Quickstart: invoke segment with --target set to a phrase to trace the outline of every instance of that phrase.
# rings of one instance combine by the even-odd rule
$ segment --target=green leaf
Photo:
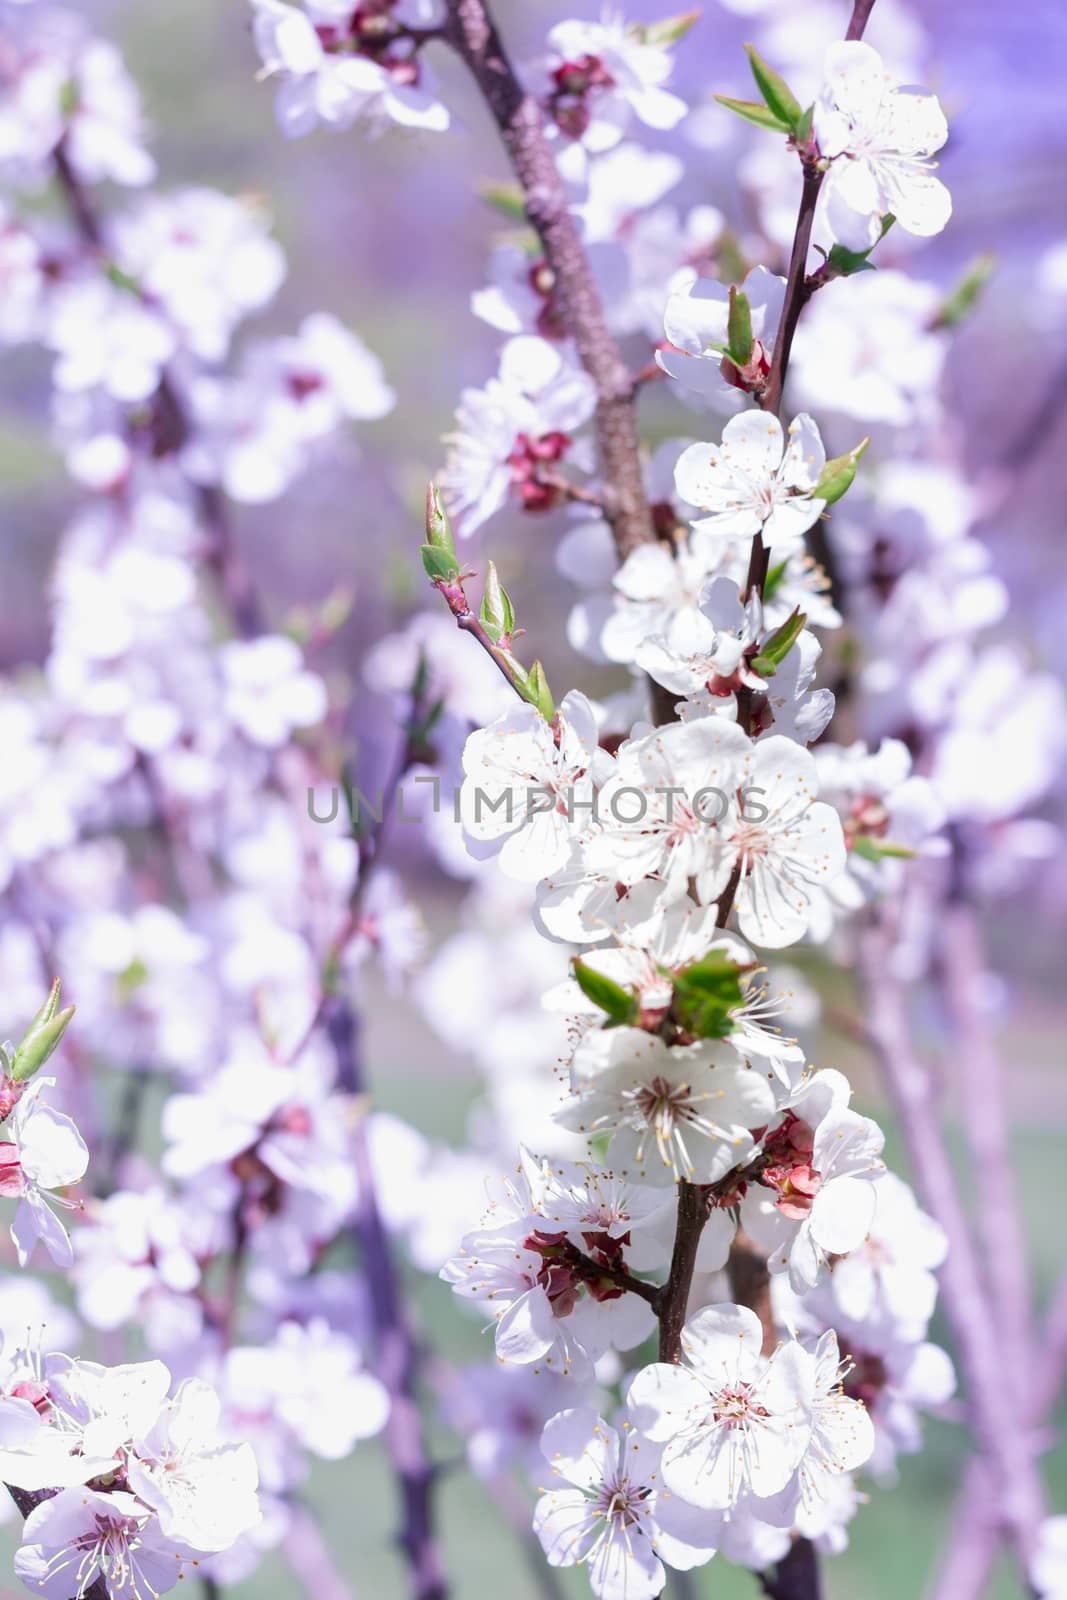
[[[458,569],[458,562],[450,519],[437,485],[432,480],[427,488],[425,519],[426,542],[431,546],[448,552],[452,557]]]
[[[486,181],[478,186],[479,196],[492,208],[510,221],[525,224],[528,220],[523,192],[519,186],[496,181]]]
[[[459,575],[459,567],[457,557],[445,549],[425,542],[420,548],[424,570],[432,582],[453,582]]]
[[[722,951],[712,951],[674,976],[674,1015],[680,1026],[693,1035],[703,1038],[723,1038],[733,1031],[734,1025],[731,1013],[741,1006],[744,998],[740,980],[742,968]]]
[[[495,563],[488,561],[485,586],[479,614],[481,621],[494,633],[494,637],[510,636],[515,627],[515,612],[509,596],[500,583]]]
[[[751,668],[761,677],[768,678],[774,675],[795,644],[807,621],[807,617],[797,608],[783,624],[768,636],[757,655],[750,662]]]
[[[788,560],[783,560],[769,568],[763,587],[763,600],[768,601],[773,599],[781,587],[788,569]]]
[[[799,145],[807,144],[811,138],[813,129],[814,103],[804,111],[794,127],[793,132],[794,141]]]
[[[855,478],[859,461],[871,441],[868,435],[849,452],[827,462],[813,491],[814,497],[825,501],[827,505],[832,505],[846,494]]]
[[[787,134],[791,132],[790,124],[784,122],[764,105],[721,95],[715,95],[714,100],[743,119],[757,126],[777,132]]]
[[[18,1082],[27,1081],[42,1067],[56,1049],[75,1012],[74,1005],[59,1011],[60,979],[55,979],[45,1001],[16,1048],[10,1062],[10,1077]]]
[[[934,328],[953,329],[966,318],[974,308],[996,265],[996,258],[993,253],[987,252],[978,256],[968,267],[963,276],[943,302],[934,319]]]
[[[753,45],[745,44],[745,49],[755,81],[766,105],[780,124],[784,125],[790,132],[794,132],[804,115],[803,108],[784,80],[759,54]]]
[[[869,258],[876,246],[886,235],[895,222],[895,217],[888,212],[882,219],[879,240],[865,251],[853,251],[840,244],[835,244],[831,249],[827,258],[828,277],[845,277],[855,275],[860,272],[875,269]]]
[[[528,673],[527,698],[536,706],[546,721],[551,721],[555,715],[555,707],[542,663],[536,659]]]
[[[752,355],[753,341],[751,310],[748,298],[742,290],[732,285],[729,290],[728,331],[727,352],[732,362],[739,368],[746,367]]]
[[[635,994],[619,985],[596,969],[579,958],[574,958],[572,965],[574,976],[583,994],[609,1017],[609,1026],[631,1026],[637,1018],[639,1009]]]
[[[868,861],[877,862],[883,859],[913,859],[917,853],[912,849],[889,841],[877,839],[867,835],[860,834],[852,837],[850,843],[852,852]]]
[[[663,49],[670,48],[681,40],[701,17],[702,12],[699,7],[686,12],[645,24],[634,24],[629,31],[644,44]]]

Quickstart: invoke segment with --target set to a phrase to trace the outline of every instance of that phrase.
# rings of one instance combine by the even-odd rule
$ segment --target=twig
[[[654,540],[652,520],[645,493],[631,374],[606,320],[600,294],[568,203],[552,150],[544,134],[541,111],[535,98],[523,90],[484,0],[449,0],[444,35],[469,68],[495,120],[522,189],[527,216],[537,234],[558,286],[564,318],[582,363],[595,385],[597,400],[595,425],[605,481],[611,497],[609,514],[619,557],[623,560],[636,546]]]
[[[678,1195],[675,1237],[668,1279],[661,1292],[658,1308],[659,1324],[659,1360],[678,1363],[682,1354],[681,1333],[684,1326],[700,1238],[708,1216],[706,1197],[700,1186],[682,1180],[678,1186]]]

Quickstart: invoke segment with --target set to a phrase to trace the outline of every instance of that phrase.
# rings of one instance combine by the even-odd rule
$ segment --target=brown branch
[[[639,545],[654,540],[654,530],[643,484],[640,443],[634,405],[632,376],[607,323],[601,298],[564,190],[552,150],[545,136],[541,110],[534,96],[525,92],[511,63],[484,0],[450,0],[444,34],[470,70],[497,125],[523,193],[526,211],[558,284],[564,319],[583,366],[594,382],[597,398],[595,421],[604,479],[611,499],[609,514],[620,561]]]
[[[708,1216],[707,1196],[700,1186],[682,1180],[678,1186],[676,1231],[668,1279],[662,1290],[658,1310],[660,1323],[659,1357],[661,1361],[678,1363],[681,1358],[681,1333],[684,1326],[700,1238]]]

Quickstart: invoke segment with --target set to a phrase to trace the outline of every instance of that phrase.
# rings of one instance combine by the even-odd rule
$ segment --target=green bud
[[[513,605],[506,591],[500,583],[495,563],[488,561],[485,585],[479,616],[481,621],[495,641],[501,637],[510,637],[515,627],[515,615]]]
[[[606,1026],[631,1026],[638,1016],[638,1003],[635,995],[578,958],[574,958],[572,965],[574,976],[583,994],[599,1008],[606,1013],[609,1020]]]
[[[750,663],[751,668],[761,677],[768,678],[774,675],[793,647],[807,622],[807,617],[797,608],[784,623],[765,640],[759,652]]]
[[[42,1067],[56,1049],[75,1012],[74,1005],[59,1011],[60,979],[55,979],[48,996],[15,1050],[10,1062],[10,1076],[17,1082],[27,1081]]]
[[[519,186],[493,181],[488,181],[477,186],[480,197],[493,209],[510,221],[525,224],[528,220],[523,192]]]
[[[630,31],[641,43],[663,49],[670,48],[680,41],[700,18],[702,14],[700,7],[692,10],[646,24],[634,24]]]
[[[853,853],[868,861],[875,862],[885,859],[913,859],[916,853],[912,848],[861,834],[853,837],[850,842],[851,849]]]
[[[943,329],[953,329],[968,316],[975,306],[996,265],[996,258],[993,253],[987,252],[980,255],[969,265],[961,279],[943,302],[933,321],[933,327]]]
[[[425,524],[426,532],[426,542],[433,547],[445,550],[455,559],[456,553],[450,518],[437,486],[432,480],[427,487]]]
[[[740,978],[742,969],[722,951],[712,951],[674,976],[673,1012],[680,1026],[690,1033],[702,1038],[723,1038],[733,1031],[734,1025],[731,1013],[742,1005],[743,999]]]
[[[732,362],[739,368],[746,367],[752,355],[753,341],[751,310],[748,298],[742,290],[732,285],[729,290],[728,331],[727,352]]]
[[[841,499],[851,486],[855,478],[859,461],[869,445],[871,439],[867,436],[849,452],[827,462],[813,492],[814,497],[823,500],[829,506]]]
[[[863,271],[876,270],[869,258],[876,246],[875,244],[862,251],[854,251],[840,244],[834,244],[826,258],[826,269],[820,269],[820,276],[824,271],[827,278],[844,277],[855,275]],[[882,219],[878,243],[883,239],[895,222],[895,217],[888,212]]]
[[[536,659],[529,672],[527,683],[527,697],[547,721],[551,721],[555,715],[555,707],[542,663]]]
[[[446,550],[432,544],[424,543],[420,548],[424,570],[432,582],[451,582],[459,576],[458,559]]]
[[[789,123],[783,121],[765,105],[721,95],[714,95],[716,102],[748,122],[765,129],[788,135],[792,131]]]
[[[803,108],[784,80],[759,54],[752,44],[745,44],[745,49],[755,81],[767,107],[773,113],[778,123],[794,133],[804,114]]]

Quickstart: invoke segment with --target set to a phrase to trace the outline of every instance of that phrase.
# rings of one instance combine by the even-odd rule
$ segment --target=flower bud
[[[15,1083],[24,1082],[33,1076],[45,1063],[56,1049],[75,1011],[74,1005],[58,1010],[61,984],[57,977],[53,983],[46,999],[12,1055],[10,1076]]]

